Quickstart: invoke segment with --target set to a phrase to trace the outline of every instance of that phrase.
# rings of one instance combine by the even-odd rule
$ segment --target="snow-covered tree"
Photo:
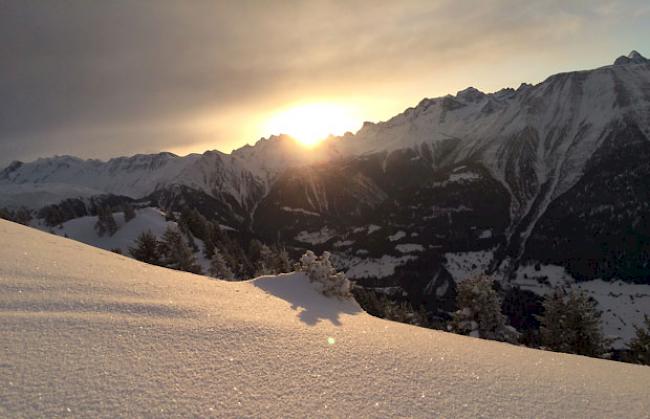
[[[188,245],[182,234],[177,228],[169,226],[165,232],[159,244],[159,252],[161,256],[162,263],[167,267],[178,270],[196,273],[201,273],[201,270],[191,249]]]
[[[212,257],[210,263],[210,275],[216,278],[227,280],[231,280],[234,279],[234,275],[232,271],[229,267],[220,251],[217,249],[215,249]]]
[[[449,330],[458,333],[481,338],[511,342],[516,342],[518,335],[517,331],[510,326],[506,325],[506,318],[501,311],[501,302],[493,286],[494,279],[484,275],[480,275],[466,280],[459,283],[457,291],[457,303],[458,309],[453,315]]]
[[[630,342],[629,346],[631,358],[633,362],[641,364],[650,365],[650,318],[646,315],[644,318],[644,327],[635,326],[636,333],[634,338]]]
[[[97,208],[97,221],[95,225],[95,229],[98,235],[102,236],[107,233],[110,237],[116,232],[118,228],[114,218],[110,207],[105,206]]]
[[[538,317],[540,322],[540,335],[542,346],[554,351],[572,353],[589,356],[599,356],[604,353],[609,342],[603,337],[600,317],[601,313],[596,309],[596,303],[582,292],[571,289],[567,292],[561,289],[556,289],[545,297],[544,304],[544,314]]]
[[[129,223],[128,222],[136,217],[136,212],[133,206],[129,203],[125,203],[122,207],[123,210],[125,223]]]
[[[318,257],[309,249],[300,259],[301,270],[307,273],[309,279],[317,285],[320,292],[327,296],[335,296],[341,298],[351,298],[351,284],[343,272],[337,272],[335,268],[331,264],[329,252],[323,252],[322,256]]]
[[[150,230],[145,232],[141,233],[135,241],[133,246],[129,248],[129,254],[136,259],[151,264],[160,265],[161,263],[159,251],[159,244],[155,235]]]

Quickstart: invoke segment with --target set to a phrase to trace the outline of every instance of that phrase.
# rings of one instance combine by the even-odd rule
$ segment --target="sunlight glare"
[[[310,103],[291,107],[272,116],[266,125],[265,131],[270,134],[287,134],[306,146],[313,146],[330,135],[341,135],[348,131],[355,131],[361,127],[361,120],[356,109],[343,105],[331,103]]]

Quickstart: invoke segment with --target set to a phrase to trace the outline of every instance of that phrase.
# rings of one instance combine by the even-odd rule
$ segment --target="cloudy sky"
[[[650,4],[647,0],[611,1],[432,0],[416,1],[371,0],[365,1],[180,1],[0,0],[0,166],[14,159],[28,160],[57,153],[99,158],[167,150],[182,154],[216,148],[225,152],[273,133],[268,122],[284,111],[301,104],[326,103],[344,108],[358,122],[384,120],[425,98],[452,93],[471,85],[487,92],[526,82],[535,83],[556,72],[602,66],[633,49],[650,56]]]

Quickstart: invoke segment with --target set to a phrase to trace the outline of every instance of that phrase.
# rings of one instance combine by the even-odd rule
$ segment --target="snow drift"
[[[377,319],[365,314],[354,302],[322,297],[301,273],[261,278],[245,282],[227,282],[142,264],[126,257],[0,220],[0,417],[50,417],[181,416],[384,417],[388,416],[505,417],[643,417],[650,411],[650,368],[524,348],[445,333]]]

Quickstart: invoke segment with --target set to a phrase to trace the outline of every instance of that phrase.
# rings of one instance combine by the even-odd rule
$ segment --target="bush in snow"
[[[596,303],[587,297],[583,292],[579,292],[572,289],[567,292],[561,289],[556,289],[546,296],[543,303],[544,309],[543,315],[539,316],[541,344],[545,347],[554,351],[578,354],[589,356],[602,356],[610,342],[603,335],[601,330],[600,313],[596,308]]]
[[[341,298],[348,298],[352,296],[350,290],[351,286],[350,281],[346,278],[344,273],[337,272],[331,264],[329,252],[325,252],[318,258],[310,249],[300,258],[300,267],[302,271],[306,272],[311,282],[314,282],[322,293],[327,296],[335,296]]]
[[[518,338],[518,332],[512,327],[506,325],[506,318],[501,311],[501,303],[497,294],[493,287],[493,279],[487,276],[480,275],[473,278],[465,280],[458,285],[457,294],[457,302],[458,310],[453,315],[453,317],[448,330],[461,334],[488,339],[511,342],[516,342]]]
[[[650,318],[646,315],[644,318],[645,327],[635,326],[636,331],[636,335],[630,342],[629,347],[632,359],[633,362],[641,364],[650,365]]]

